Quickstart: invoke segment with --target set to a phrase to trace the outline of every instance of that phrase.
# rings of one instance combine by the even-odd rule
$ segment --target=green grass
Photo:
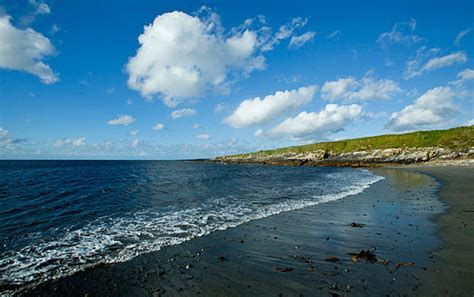
[[[349,152],[376,149],[401,148],[412,148],[435,147],[439,147],[451,149],[462,149],[474,147],[474,125],[467,127],[461,127],[444,130],[421,131],[417,132],[402,134],[395,134],[361,138],[344,140],[331,142],[324,142],[298,146],[289,147],[244,154],[234,155],[231,157],[247,157],[253,155],[258,155],[263,156],[268,155],[288,153],[306,153],[321,150],[337,153]]]

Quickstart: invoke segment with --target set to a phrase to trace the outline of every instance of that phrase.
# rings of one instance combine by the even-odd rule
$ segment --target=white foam
[[[207,205],[179,211],[160,213],[146,211],[129,214],[119,218],[105,217],[90,223],[83,228],[67,233],[61,238],[26,247],[18,251],[2,254],[0,260],[0,283],[15,284],[36,284],[46,280],[62,277],[99,263],[110,263],[126,261],[144,253],[158,250],[166,246],[179,244],[185,241],[211,233],[218,230],[224,230],[254,220],[285,212],[335,200],[360,193],[370,185],[384,178],[363,170],[364,174],[350,177],[353,184],[346,186],[338,192],[333,194],[319,195],[310,198],[298,200],[289,200],[273,204],[261,205],[246,203],[238,199],[231,201],[225,199],[214,201],[212,205]],[[334,178],[342,178],[341,174],[335,173]]]

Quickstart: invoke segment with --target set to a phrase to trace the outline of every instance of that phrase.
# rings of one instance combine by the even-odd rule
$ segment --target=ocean
[[[290,167],[251,165],[233,165],[186,161],[0,161],[0,291],[11,291],[47,280],[71,274],[79,270],[101,263],[123,262],[145,253],[158,250],[166,246],[173,245],[220,230],[234,227],[244,223],[280,213],[342,198],[359,193],[382,178],[367,170],[347,168]]]

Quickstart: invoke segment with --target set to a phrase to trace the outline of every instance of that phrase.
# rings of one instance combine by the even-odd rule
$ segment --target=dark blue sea
[[[290,167],[248,165],[232,165],[185,161],[0,161],[0,288],[21,286],[67,275],[91,265],[129,260],[135,256],[198,237],[214,231],[234,227],[249,221],[304,207],[339,199],[359,193],[381,178],[366,170],[345,168]]]

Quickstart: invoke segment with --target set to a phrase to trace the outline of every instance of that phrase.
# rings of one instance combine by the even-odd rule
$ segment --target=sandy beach
[[[26,296],[145,296],[242,296],[328,296],[379,296],[383,295],[398,296],[408,295],[471,296],[474,288],[473,280],[473,214],[473,167],[417,167],[413,168],[374,169],[374,173],[386,177],[358,195],[268,217],[189,241],[138,257],[126,262],[97,266],[64,278],[44,283],[34,289],[21,293]]]
[[[433,253],[437,260],[433,268],[420,275],[421,279],[425,284],[419,295],[442,296],[472,296],[474,292],[474,244],[474,189],[473,185],[474,177],[474,166],[441,166],[413,168],[412,170],[428,174],[439,180],[442,184],[439,194],[442,200],[448,204],[448,210],[434,219],[440,225],[439,234],[443,241],[441,248]]]

